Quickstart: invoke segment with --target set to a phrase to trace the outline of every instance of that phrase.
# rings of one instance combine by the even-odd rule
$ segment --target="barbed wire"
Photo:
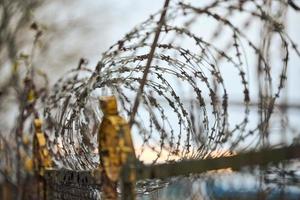
[[[186,159],[199,159],[230,155],[243,151],[265,147],[271,148],[277,145],[291,145],[291,142],[273,142],[271,137],[274,120],[278,118],[286,135],[290,134],[293,142],[298,142],[299,131],[288,122],[288,116],[285,110],[281,110],[276,107],[285,86],[290,58],[300,56],[296,43],[287,33],[285,18],[288,9],[298,10],[293,1],[257,1],[253,0],[235,1],[214,0],[204,5],[196,5],[181,1],[171,1],[160,30],[160,36],[158,40],[140,100],[135,117],[132,121],[132,131],[138,158],[142,161],[154,164],[158,162],[171,162]],[[75,170],[88,170],[97,168],[99,161],[97,139],[98,129],[103,115],[99,106],[98,97],[105,95],[115,95],[118,99],[120,114],[129,120],[134,103],[134,98],[138,91],[149,58],[149,54],[157,29],[159,17],[162,11],[159,11],[130,32],[104,52],[97,65],[93,68],[89,66],[86,60],[81,59],[77,68],[67,73],[49,90],[35,91],[33,77],[29,81],[36,95],[35,103],[31,103],[25,113],[32,113],[21,120],[21,124],[36,117],[44,118],[43,130],[47,136],[49,149],[57,167]],[[3,169],[12,167],[15,155],[8,149],[0,153],[7,161],[1,169],[1,173],[7,174]],[[235,100],[235,95],[242,102],[237,117],[233,114],[230,102]],[[0,145],[16,149],[17,143],[9,142],[1,132]],[[256,69],[256,77],[257,87],[250,84],[252,69]],[[25,128],[18,124],[19,140]],[[254,99],[259,103],[257,107],[250,106]],[[29,155],[30,149],[20,143]],[[28,132],[33,134],[33,129],[29,125]],[[261,32],[257,32],[257,26],[261,26]],[[258,120],[253,116],[258,113]],[[204,29],[197,24],[203,24]]]
[[[298,52],[295,44],[286,33],[283,20],[270,12],[269,4],[258,1],[213,1],[208,6],[198,7],[182,2],[173,2],[168,10],[166,17],[161,29],[161,38],[156,46],[152,64],[149,70],[148,80],[145,84],[140,106],[132,128],[135,139],[141,145],[139,154],[140,159],[146,151],[153,151],[157,156],[152,160],[155,164],[162,156],[164,161],[171,161],[175,157],[180,159],[193,158],[205,158],[215,151],[219,152],[234,151],[244,147],[247,138],[255,138],[256,145],[252,145],[252,149],[262,145],[260,138],[265,138],[269,131],[270,120],[273,113],[275,103],[279,98],[285,83],[290,51]],[[77,150],[86,152],[89,148],[81,142],[83,137],[87,136],[94,137],[96,133],[96,125],[101,119],[101,114],[96,97],[107,94],[112,94],[118,97],[122,114],[126,117],[131,115],[133,98],[138,89],[156,30],[159,12],[151,17],[120,40],[104,53],[95,70],[79,69],[67,75],[69,77],[59,81],[48,101],[45,118],[54,121],[50,123],[58,126],[51,131],[66,144],[62,145],[66,152],[74,151],[77,159],[81,158]],[[269,49],[271,44],[267,47],[263,44],[257,44],[247,32],[258,22],[267,27],[264,37],[268,40],[277,34],[280,47],[277,51],[282,54],[280,72],[274,77]],[[250,110],[249,106],[251,97],[255,97],[255,91],[250,91],[249,80],[250,59],[258,61],[257,65],[259,81],[259,107],[261,118],[255,126],[249,126]],[[231,90],[237,89],[226,87],[228,81],[223,74],[225,68],[239,79],[239,94],[243,100],[243,112],[236,123],[230,121],[229,105]],[[204,39],[198,31],[193,31],[193,25],[198,23],[199,18],[209,19],[216,28],[209,40]],[[231,20],[231,16],[245,14],[245,21],[241,22],[242,26],[238,26]],[[288,5],[285,1],[275,1],[281,10],[286,10]],[[91,167],[89,159],[94,156],[85,156],[82,168]],[[215,41],[221,37],[226,37],[224,50]],[[73,142],[84,146],[74,147]],[[183,97],[187,97],[192,101],[186,102]],[[87,118],[94,121],[86,124]],[[55,109],[59,109],[55,114],[51,114]],[[96,141],[90,139],[86,141]]]

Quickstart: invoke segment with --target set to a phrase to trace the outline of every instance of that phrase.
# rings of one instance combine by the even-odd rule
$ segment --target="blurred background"
[[[78,64],[79,58],[86,58],[92,63],[91,65],[95,64],[101,57],[102,52],[121,38],[135,26],[147,19],[149,15],[158,11],[164,2],[158,0],[150,1],[127,0],[123,1],[97,1],[93,0],[83,1],[78,0],[72,1],[65,0],[61,1],[27,1],[21,2],[17,1],[2,1],[1,8],[2,13],[1,22],[1,81],[5,80],[5,73],[9,72],[10,65],[12,64],[12,60],[21,54],[29,54],[34,36],[34,32],[30,30],[30,26],[34,21],[38,24],[43,32],[38,49],[38,55],[35,59],[36,65],[49,73],[53,84],[61,75]]]

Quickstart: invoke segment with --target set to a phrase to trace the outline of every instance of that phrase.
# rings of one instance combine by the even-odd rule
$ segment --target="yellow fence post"
[[[38,195],[39,199],[46,199],[47,192],[46,189],[46,184],[44,178],[46,168],[47,169],[48,169],[52,168],[53,164],[53,162],[51,156],[47,147],[47,143],[45,134],[43,133],[41,128],[42,126],[42,120],[38,119],[34,120],[35,133],[33,141],[33,154],[34,158],[33,161],[34,165],[34,170],[38,178]]]
[[[114,96],[106,96],[100,98],[100,104],[102,111],[104,115],[100,127],[98,140],[99,144],[100,162],[100,167],[102,171],[103,189],[103,194],[105,199],[118,199],[117,190],[117,183],[121,178],[122,190],[122,199],[135,199],[135,172],[134,163],[136,158],[132,140],[131,136],[130,127],[127,121],[118,115],[117,101]]]

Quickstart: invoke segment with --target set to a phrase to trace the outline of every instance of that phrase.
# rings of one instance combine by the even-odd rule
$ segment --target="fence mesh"
[[[47,199],[67,200],[76,199],[80,199],[95,200],[100,199],[100,193],[99,190],[101,185],[97,184],[95,179],[90,172],[86,171],[79,171],[57,170],[48,170],[45,176],[46,184],[46,193]]]

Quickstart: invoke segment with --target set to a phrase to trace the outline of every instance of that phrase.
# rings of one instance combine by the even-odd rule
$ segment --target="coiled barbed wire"
[[[299,56],[299,51],[296,45],[286,32],[283,21],[269,11],[277,6],[284,10],[291,6],[285,1],[281,0],[269,2],[248,0],[246,1],[212,1],[206,5],[197,6],[179,1],[174,3],[168,8],[166,17],[161,30],[161,37],[156,47],[147,81],[144,88],[140,106],[132,127],[134,141],[139,159],[150,162],[147,157],[152,157],[152,163],[163,161],[167,162],[172,160],[192,158],[198,159],[212,156],[212,152],[218,152],[218,156],[233,151],[243,150],[247,147],[255,148],[264,145],[261,138],[266,138],[269,132],[271,116],[274,116],[275,105],[285,84],[290,51],[294,51]],[[50,145],[58,163],[68,168],[75,169],[87,169],[94,168],[97,163],[97,147],[96,143],[97,127],[101,119],[101,111],[99,107],[97,98],[102,95],[112,94],[117,96],[122,116],[130,117],[134,96],[138,90],[157,26],[158,12],[125,36],[104,53],[95,69],[80,67],[74,70],[58,81],[51,93],[46,104],[44,115],[46,123],[45,130],[51,140]],[[268,31],[264,33],[265,37],[276,37],[275,45],[279,45],[276,50],[282,57],[273,57],[274,52],[268,52],[272,44],[261,45],[250,32],[257,26],[257,22],[267,27]],[[235,94],[243,101],[238,120],[232,118],[230,111],[230,102]],[[249,122],[251,113],[250,104],[252,98],[258,98],[261,118],[256,124]],[[249,70],[257,65],[259,81],[259,95],[249,84]],[[206,35],[205,30],[197,30],[197,24],[208,20],[210,25],[216,28],[211,30],[212,34]],[[233,20],[233,16],[240,16],[243,20],[238,24]],[[273,70],[274,59],[280,64],[279,69]],[[235,82],[234,87],[229,89],[231,80]],[[220,44],[223,38],[224,45]]]

